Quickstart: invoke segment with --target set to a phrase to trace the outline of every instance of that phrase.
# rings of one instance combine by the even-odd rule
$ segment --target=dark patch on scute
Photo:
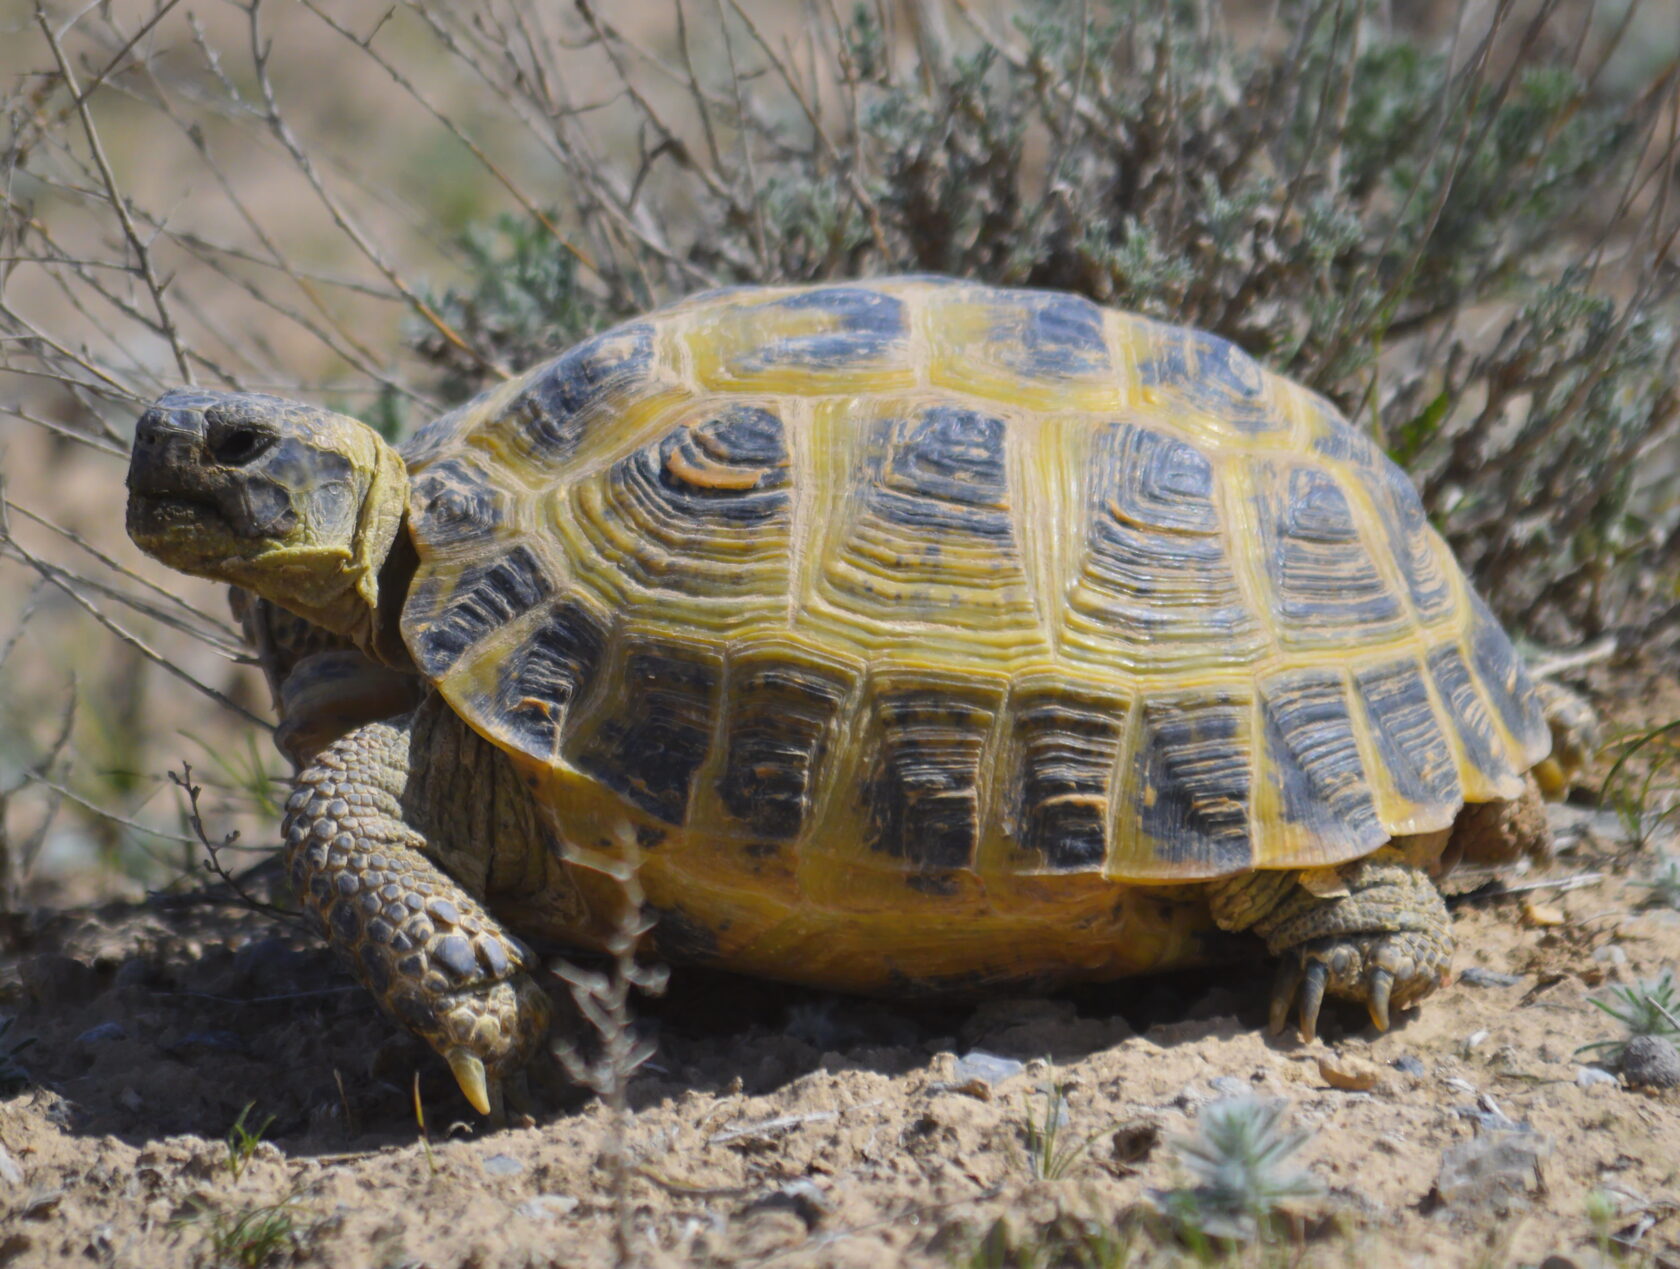
[[[416,536],[428,548],[488,539],[505,520],[500,495],[492,488],[484,471],[476,464],[461,458],[453,458],[420,471],[413,481],[410,507]]]
[[[463,569],[457,587],[416,638],[416,659],[428,677],[441,678],[468,648],[493,631],[547,599],[552,589],[535,556],[522,545],[496,561]],[[436,590],[419,588],[409,604],[413,613],[421,600],[437,603]]]
[[[1376,468],[1373,502],[1382,518],[1392,551],[1400,566],[1419,617],[1426,622],[1444,616],[1453,605],[1453,594],[1446,565],[1429,547],[1433,531],[1416,490],[1408,476],[1393,463],[1383,459]]]
[[[597,407],[606,405],[645,379],[653,361],[653,328],[643,322],[615,328],[582,342],[545,366],[507,406],[503,415],[523,440],[525,449],[547,467],[559,466],[575,453],[590,423],[602,414]]]
[[[632,802],[670,825],[681,825],[686,819],[693,777],[706,756],[717,703],[720,673],[713,662],[687,650],[671,646],[641,646],[627,653],[623,675],[624,690],[610,717],[602,719],[576,755],[577,766]]]
[[[1279,469],[1263,464],[1254,470],[1261,483],[1261,512],[1268,539],[1267,570],[1280,607],[1282,639],[1289,644],[1336,642],[1396,634],[1405,614],[1398,599],[1390,591],[1360,537],[1347,496],[1333,476],[1319,468],[1300,466]]]
[[[1141,766],[1134,809],[1161,862],[1186,866],[1187,874],[1216,875],[1238,871],[1252,864],[1253,851],[1249,831],[1251,797],[1249,740],[1243,726],[1250,704],[1218,692],[1199,697],[1148,701],[1144,707],[1144,739],[1137,758]]]
[[[1020,334],[1020,355],[1012,360],[1015,369],[1023,373],[1046,378],[1066,378],[1088,376],[1108,368],[1108,353],[1104,334],[1102,310],[1092,302],[1080,296],[1053,294],[1035,294],[1023,299],[1026,322]],[[1008,335],[1011,324],[1005,320],[1003,333]]]
[[[1005,464],[1006,424],[1001,419],[965,409],[936,405],[914,420],[884,422],[882,468],[870,500],[872,508],[883,520],[925,533],[965,532],[1003,541],[1013,532],[1007,510],[1007,478]]]
[[[1019,787],[1021,847],[1039,853],[1047,869],[1059,872],[1097,871],[1106,860],[1109,789],[1125,712],[1102,701],[1087,700],[1052,690],[1022,693],[1012,705],[1016,752],[1022,756]]]
[[[1441,733],[1420,666],[1404,659],[1365,671],[1355,676],[1358,690],[1371,724],[1368,730],[1378,750],[1378,761],[1390,775],[1399,794],[1417,804],[1429,806],[1462,801],[1462,790],[1450,749]]]
[[[755,658],[737,663],[729,694],[729,716],[725,724],[725,757],[718,788],[725,810],[760,836],[778,841],[793,841],[803,830],[817,784],[829,731],[851,685],[845,676],[820,666]]]
[[[1549,729],[1531,679],[1504,630],[1479,596],[1471,592],[1469,598],[1474,614],[1469,638],[1471,660],[1484,692],[1512,736],[1526,749],[1539,749],[1549,743]]]
[[[1125,650],[1134,648],[1138,657],[1159,663],[1164,649],[1176,646],[1198,656],[1212,641],[1225,641],[1233,655],[1261,651],[1260,629],[1236,583],[1213,497],[1213,474],[1209,460],[1189,445],[1149,429],[1122,423],[1105,428],[1097,440],[1088,510],[1089,519],[1078,583],[1070,598],[1074,608]]]
[[[787,514],[789,477],[782,421],[773,414],[754,407],[730,406],[713,419],[697,425],[682,426],[614,465],[612,479],[639,501],[654,502],[695,532],[703,532],[708,523],[752,528]]]
[[[733,369],[750,373],[783,366],[804,367],[814,370],[839,370],[853,364],[879,361],[893,346],[907,341],[907,326],[903,302],[891,295],[863,287],[836,286],[810,290],[756,307],[748,312],[782,311],[793,312],[819,310],[836,318],[832,330],[778,338],[739,358]]]
[[[1343,840],[1373,849],[1386,839],[1367,783],[1341,675],[1330,671],[1306,670],[1275,675],[1261,683],[1265,731],[1264,740],[1269,761],[1262,769],[1278,782],[1284,818],[1307,829],[1328,842]]]
[[[922,895],[939,898],[952,897],[958,893],[958,886],[954,877],[949,873],[929,872],[907,874],[904,880],[906,887]]]
[[[1470,763],[1496,784],[1515,774],[1504,755],[1504,746],[1496,737],[1493,727],[1459,648],[1448,644],[1429,653],[1428,664],[1439,694],[1456,728]]]
[[[1263,372],[1256,362],[1237,346],[1208,332],[1189,328],[1157,327],[1155,351],[1138,366],[1141,383],[1166,393],[1220,421],[1245,430],[1256,431],[1278,426],[1266,411]]]
[[[499,672],[494,711],[513,743],[523,752],[550,762],[558,752],[569,708],[593,680],[606,647],[606,629],[587,607],[570,598],[556,603],[507,656]]]
[[[927,871],[971,867],[979,836],[978,780],[980,759],[996,708],[989,700],[965,699],[950,688],[885,690],[874,701],[880,735],[872,772],[863,790],[868,819],[869,848]]]
[[[719,945],[717,932],[694,917],[680,906],[663,907],[648,905],[645,912],[654,918],[653,936],[661,956],[676,962],[692,964],[717,960]]]

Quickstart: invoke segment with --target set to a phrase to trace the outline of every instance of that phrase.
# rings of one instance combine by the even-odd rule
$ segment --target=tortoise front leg
[[[1325,994],[1363,1001],[1378,1029],[1388,1029],[1391,1008],[1404,1008],[1438,989],[1449,967],[1454,946],[1450,915],[1429,876],[1394,849],[1387,847],[1338,868],[1334,886],[1308,889],[1298,871],[1266,871],[1243,874],[1210,884],[1211,914],[1222,929],[1259,933],[1280,963],[1270,1011],[1270,1030],[1281,1033],[1298,998],[1300,1037],[1312,1040]]]
[[[409,776],[411,716],[360,726],[326,748],[300,776],[288,805],[284,829],[289,873],[296,894],[317,919],[327,941],[390,1014],[429,1043],[447,1061],[466,1097],[481,1113],[501,1116],[503,1080],[524,1066],[546,1037],[551,1014],[549,999],[528,974],[536,962],[531,952],[502,928],[467,890],[429,858],[426,837],[403,817],[403,796]]]

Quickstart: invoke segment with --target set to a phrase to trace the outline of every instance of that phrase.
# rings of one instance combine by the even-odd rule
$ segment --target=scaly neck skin
[[[408,486],[405,464],[396,451],[369,430],[364,440],[368,450],[355,465],[369,473],[354,532],[348,544],[303,544],[275,549],[252,561],[229,560],[221,567],[224,576],[315,624],[351,639],[364,654],[383,664],[406,668],[409,661],[391,622],[381,614],[381,582],[388,559],[392,558],[406,510]],[[389,580],[406,583],[406,576]]]

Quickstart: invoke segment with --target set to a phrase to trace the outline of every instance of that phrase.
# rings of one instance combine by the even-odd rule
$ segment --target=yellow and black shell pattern
[[[1212,335],[1106,309],[1072,296],[910,277],[869,283],[713,291],[597,336],[430,425],[403,450],[412,474],[411,527],[420,562],[403,620],[413,658],[458,713],[522,765],[574,864],[610,847],[615,822],[637,827],[644,881],[678,953],[841,987],[1054,973],[1115,974],[1196,958],[1201,934],[1159,889],[1256,869],[1323,867],[1368,853],[1393,836],[1446,828],[1465,802],[1511,798],[1550,743],[1535,695],[1508,638],[1465,579],[1401,471],[1321,399]]]

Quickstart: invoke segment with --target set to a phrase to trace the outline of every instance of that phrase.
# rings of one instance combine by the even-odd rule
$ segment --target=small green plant
[[[1616,758],[1601,787],[1600,801],[1614,807],[1630,841],[1637,850],[1649,847],[1661,833],[1680,825],[1680,719],[1621,738]],[[1675,880],[1669,894],[1680,897],[1680,880]],[[1671,862],[1669,875],[1676,876]]]
[[[0,1096],[10,1096],[22,1090],[32,1082],[32,1078],[27,1070],[18,1060],[19,1055],[36,1041],[34,1036],[16,1040],[8,1040],[7,1035],[16,1018],[7,1017],[0,1020]]]
[[[226,1135],[227,1157],[227,1167],[234,1180],[238,1181],[254,1156],[266,1130],[274,1121],[274,1116],[270,1115],[253,1128],[248,1122],[248,1117],[256,1104],[253,1100],[244,1106]]]
[[[1643,905],[1650,907],[1664,907],[1680,911],[1680,857],[1672,855],[1662,855],[1649,879],[1634,883],[1647,891],[1647,896]]]
[[[301,1250],[312,1228],[299,1222],[295,1195],[290,1194],[276,1203],[250,1207],[228,1212],[200,1203],[191,1214],[181,1219],[178,1224],[201,1226],[210,1242],[214,1264],[232,1269],[261,1269]]]
[[[1175,1138],[1171,1143],[1196,1182],[1192,1187],[1169,1192],[1164,1205],[1193,1249],[1206,1249],[1208,1238],[1252,1241],[1266,1235],[1287,1200],[1319,1196],[1323,1188],[1311,1174],[1290,1161],[1313,1134],[1308,1130],[1287,1128],[1288,1103],[1281,1099],[1238,1097],[1217,1101],[1202,1109],[1194,1136]]]
[[[1050,1080],[1037,1090],[1044,1103],[1043,1116],[1035,1116],[1031,1094],[1026,1100],[1025,1117],[1026,1161],[1030,1173],[1035,1180],[1060,1180],[1068,1177],[1087,1155],[1093,1136],[1077,1137],[1071,1133],[1068,1124],[1067,1085]]]
[[[435,1177],[438,1172],[438,1166],[431,1145],[424,1115],[423,1104],[421,1096],[419,1072],[416,1071],[413,1078],[412,1093],[412,1100],[420,1141],[430,1174]]]
[[[1680,994],[1672,970],[1665,969],[1659,976],[1629,985],[1613,986],[1610,998],[1592,997],[1591,1003],[1621,1023],[1626,1031],[1622,1036],[1581,1046],[1575,1051],[1599,1053],[1618,1061],[1628,1041],[1638,1036],[1654,1036],[1680,1042]]]
[[[999,1217],[968,1252],[953,1262],[962,1269],[1122,1269],[1132,1263],[1137,1246],[1137,1231],[1130,1225],[1119,1225],[1064,1214],[1044,1225],[1016,1234],[1006,1217]]]

